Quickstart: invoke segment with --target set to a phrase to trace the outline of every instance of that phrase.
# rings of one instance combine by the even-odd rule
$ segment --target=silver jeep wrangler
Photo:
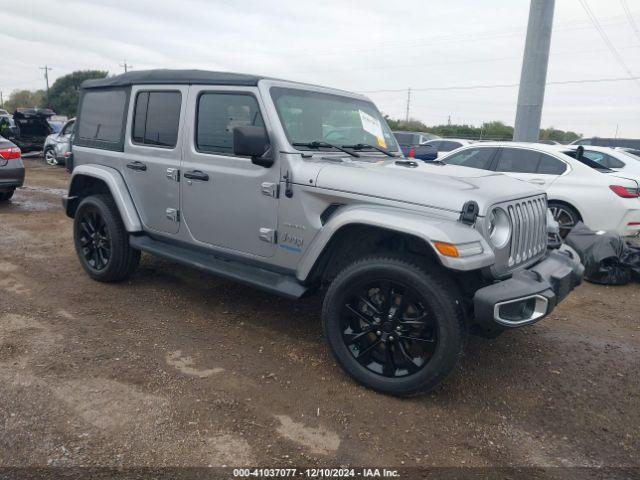
[[[74,220],[74,240],[79,260],[91,278],[110,283],[127,278],[136,268],[144,251],[293,299],[319,291],[324,291],[322,318],[325,335],[335,358],[353,378],[372,389],[396,395],[407,395],[435,387],[454,369],[468,331],[492,336],[506,329],[532,324],[545,316],[581,282],[583,268],[576,254],[563,245],[549,248],[546,196],[531,185],[491,172],[436,163],[423,164],[404,158],[383,117],[367,97],[333,89],[249,75],[199,71],[152,70],[89,81],[83,85],[73,147],[74,168],[64,208]]]

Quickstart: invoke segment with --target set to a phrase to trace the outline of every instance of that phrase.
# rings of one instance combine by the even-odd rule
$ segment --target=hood
[[[544,193],[541,189],[530,184],[499,173],[452,165],[419,162],[417,167],[402,166],[396,163],[399,159],[380,160],[380,157],[369,157],[370,162],[357,159],[344,159],[327,163],[319,172],[316,182],[317,187],[377,197],[382,199],[405,202],[413,204],[459,212],[467,201],[477,201],[482,216],[488,207],[501,202]]]

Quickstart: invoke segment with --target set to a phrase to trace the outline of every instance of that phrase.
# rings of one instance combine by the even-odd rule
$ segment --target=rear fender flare
[[[73,217],[80,199],[91,194],[91,190],[84,189],[87,177],[99,180],[106,185],[114,200],[120,213],[125,229],[129,232],[138,232],[143,230],[141,221],[123,177],[116,169],[101,165],[80,165],[74,168],[70,182],[69,192],[65,200],[67,215]]]

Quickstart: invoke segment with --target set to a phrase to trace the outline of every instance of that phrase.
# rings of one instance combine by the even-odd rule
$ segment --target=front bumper
[[[473,299],[475,320],[482,325],[492,328],[498,327],[507,328],[519,327],[537,322],[547,315],[577,286],[581,283],[584,269],[576,252],[568,246],[564,245],[557,250],[550,251],[545,258],[530,268],[514,273],[511,278],[480,289],[476,292]]]

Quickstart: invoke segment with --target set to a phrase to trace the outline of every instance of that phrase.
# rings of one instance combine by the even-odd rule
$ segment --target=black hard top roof
[[[223,85],[256,86],[258,81],[267,77],[253,75],[228,72],[220,72],[200,70],[185,70],[156,69],[152,70],[146,70],[134,71],[111,77],[107,77],[103,79],[87,80],[83,82],[82,89],[113,87],[147,84],[198,84]]]

